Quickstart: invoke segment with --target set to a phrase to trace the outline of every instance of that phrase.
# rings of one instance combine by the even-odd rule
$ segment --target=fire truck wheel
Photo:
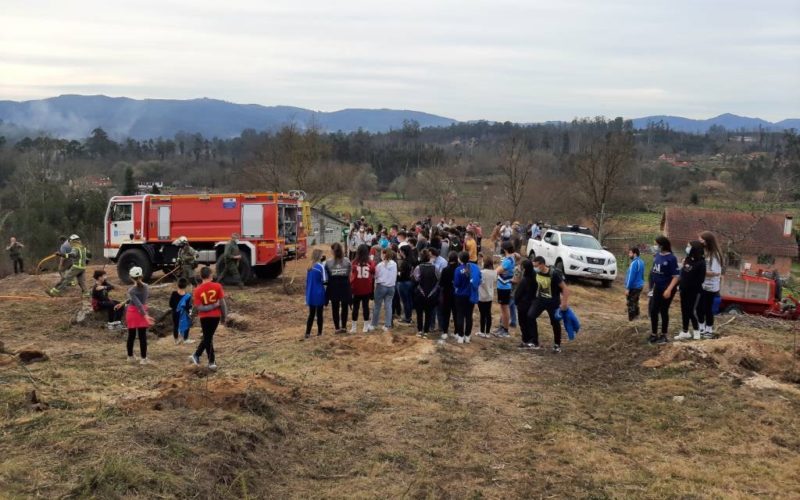
[[[145,251],[140,249],[133,248],[124,251],[117,261],[117,270],[120,281],[126,284],[130,284],[133,282],[129,275],[129,270],[133,267],[140,267],[143,272],[143,277],[144,281],[148,281],[151,277],[152,273],[152,268],[151,263]]]
[[[240,276],[242,280],[245,284],[252,282],[253,278],[253,272],[248,256],[242,252],[241,258],[239,262],[239,270]],[[216,263],[216,275],[219,276],[224,268],[223,258],[220,256]],[[225,280],[223,279],[223,285]]]
[[[274,279],[281,275],[284,269],[281,261],[280,261],[264,266],[258,266],[253,269],[257,277],[261,279]]]

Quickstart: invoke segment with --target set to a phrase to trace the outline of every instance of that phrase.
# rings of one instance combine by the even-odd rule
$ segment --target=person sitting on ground
[[[123,306],[119,301],[111,300],[108,293],[115,288],[114,286],[107,281],[107,273],[102,270],[95,270],[93,274],[94,284],[92,288],[92,306],[94,311],[107,311],[107,328],[110,330],[116,330],[124,328],[121,321],[124,311]]]

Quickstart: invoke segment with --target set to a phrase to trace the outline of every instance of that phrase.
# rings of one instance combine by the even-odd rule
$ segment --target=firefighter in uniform
[[[194,275],[194,269],[196,266],[199,253],[189,245],[188,238],[181,236],[176,242],[180,249],[179,250],[177,258],[177,265],[181,267],[177,278],[185,278],[190,283],[195,284]]]
[[[217,278],[217,282],[236,285],[240,287],[244,287],[239,270],[239,263],[241,259],[241,252],[238,246],[239,235],[234,233],[229,241],[226,245],[222,257],[222,270]],[[227,279],[227,283],[223,280]]]
[[[90,295],[85,283],[85,272],[88,262],[91,257],[91,253],[82,243],[78,235],[72,234],[69,239],[69,245],[71,249],[69,254],[58,253],[59,256],[70,260],[72,263],[71,267],[66,271],[63,277],[57,285],[46,292],[51,296],[59,296],[63,291],[72,282],[76,280],[85,298]]]

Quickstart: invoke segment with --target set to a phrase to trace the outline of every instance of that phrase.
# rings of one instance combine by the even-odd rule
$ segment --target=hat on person
[[[77,234],[73,234],[69,237],[69,241],[81,240],[80,239],[80,238]]]
[[[129,270],[129,275],[130,277],[135,279],[137,278],[141,278],[143,274],[143,271],[141,267],[135,266]]]

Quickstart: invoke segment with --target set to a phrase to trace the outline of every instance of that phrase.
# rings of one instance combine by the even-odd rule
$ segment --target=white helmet
[[[188,238],[185,236],[180,236],[177,241],[178,244],[187,244],[188,242]]]
[[[73,234],[69,237],[69,241],[81,240],[80,239],[80,238],[77,234]]]
[[[141,278],[143,274],[143,271],[141,267],[135,266],[129,270],[129,276],[134,279]]]

